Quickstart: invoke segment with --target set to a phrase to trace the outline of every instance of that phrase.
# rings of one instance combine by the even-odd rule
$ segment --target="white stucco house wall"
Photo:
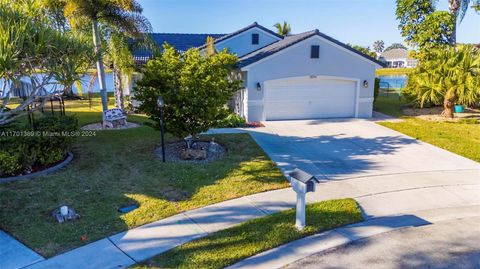
[[[372,116],[375,69],[383,67],[382,63],[316,30],[283,37],[256,23],[255,23],[228,35],[218,35],[214,42],[215,48],[220,51],[225,48],[239,56],[238,71],[244,82],[244,86],[237,96],[236,112],[243,116],[249,121],[286,120],[328,118],[344,118],[348,117],[367,118]],[[206,37],[198,48],[203,50]]]

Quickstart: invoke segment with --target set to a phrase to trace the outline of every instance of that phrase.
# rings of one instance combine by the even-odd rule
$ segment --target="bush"
[[[0,177],[17,175],[30,170],[35,166],[45,167],[60,161],[64,159],[74,143],[75,137],[71,133],[78,130],[78,122],[76,118],[67,116],[61,117],[48,117],[37,119],[34,125],[34,130],[16,125],[6,126],[0,128]]]
[[[442,105],[447,96],[453,96],[455,103],[469,106],[473,106],[477,105],[480,99],[480,92],[479,88],[480,82],[480,53],[477,47],[467,45],[463,45],[453,48],[432,50],[429,54],[408,76],[407,86],[402,92],[405,98],[418,106],[423,107],[438,105]]]
[[[230,113],[225,119],[221,120],[217,126],[215,127],[220,128],[227,128],[244,127],[246,126],[246,122],[245,119],[234,113]]]
[[[208,56],[201,54],[198,49],[190,49],[185,53],[179,53],[169,46],[165,45],[161,56],[149,61],[143,71],[143,76],[141,80],[137,81],[135,89],[135,99],[142,103],[138,108],[156,122],[159,122],[160,113],[157,107],[157,96],[162,96],[164,100],[165,123],[167,131],[177,137],[184,137],[188,135],[196,136],[214,126],[228,115],[229,111],[226,107],[227,102],[233,97],[234,93],[240,89],[241,81],[232,75],[238,57],[229,53],[225,50]]]
[[[9,152],[2,152],[4,151],[0,152],[0,176],[7,175],[12,175],[17,173],[21,171],[22,167],[20,154],[12,154]]]

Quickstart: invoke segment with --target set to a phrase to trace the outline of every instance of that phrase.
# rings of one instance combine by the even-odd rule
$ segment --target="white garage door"
[[[356,89],[356,83],[351,81],[331,79],[309,78],[303,78],[301,79],[281,80],[277,81],[265,82],[265,106],[266,120],[310,119],[321,118],[330,118],[355,117]]]

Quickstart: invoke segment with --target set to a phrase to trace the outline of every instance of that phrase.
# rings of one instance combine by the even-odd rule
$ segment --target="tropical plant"
[[[394,43],[392,44],[385,49],[384,51],[388,51],[394,49],[403,49],[407,50],[407,47],[404,45],[400,43]]]
[[[93,36],[94,51],[96,56],[98,77],[99,81],[102,100],[102,106],[103,110],[107,110],[108,106],[103,59],[101,48],[101,39],[99,25],[108,28],[113,29],[117,32],[133,37],[137,37],[146,32],[151,31],[151,26],[146,18],[140,14],[143,12],[142,7],[134,0],[65,0],[66,2],[64,13],[73,28],[82,26],[87,22],[91,24]]]
[[[453,25],[453,30],[451,34],[451,40],[452,44],[456,44],[456,34],[458,25],[461,23],[464,18],[469,7],[470,2],[474,8],[478,7],[480,4],[480,0],[448,0],[448,4],[450,13],[455,19],[455,23]]]
[[[373,50],[378,53],[380,53],[384,51],[385,45],[384,41],[382,40],[378,40],[373,43]]]
[[[62,45],[64,52],[57,60],[57,65],[54,66],[54,78],[59,84],[63,86],[63,95],[70,98],[75,97],[73,90],[73,85],[79,83],[81,79],[93,62],[94,60],[91,54],[92,48],[91,41],[82,34],[68,31],[63,34],[69,38],[64,40]]]
[[[211,56],[212,55],[216,53],[216,50],[214,44],[214,38],[210,36],[207,36],[205,47],[206,47],[206,51],[207,55]]]
[[[283,24],[279,23],[277,23],[273,26],[277,29],[277,32],[279,35],[286,36],[290,34],[291,34],[291,28],[290,24],[289,24],[285,21],[284,20]]]
[[[116,107],[120,108],[125,111],[124,102],[123,90],[125,86],[124,76],[131,77],[135,69],[135,65],[133,56],[131,48],[128,41],[124,35],[117,33],[112,33],[108,41],[107,57],[109,62],[111,63],[113,73],[114,81],[114,91],[115,101]]]
[[[160,116],[157,106],[157,96],[163,96],[165,103],[165,117],[166,129],[176,137],[184,137],[190,135],[194,137],[200,133],[208,130],[226,117],[230,112],[226,107],[227,102],[231,99],[236,91],[240,88],[241,82],[232,73],[238,58],[224,50],[211,55],[201,55],[198,49],[190,49],[182,55],[169,45],[164,45],[163,54],[147,63],[142,79],[137,82],[135,88],[135,97],[141,104],[138,109],[144,112],[157,123]]]
[[[30,113],[40,108],[48,95],[56,92],[57,83],[52,82],[58,69],[59,60],[68,52],[67,44],[75,41],[63,33],[56,30],[39,19],[41,15],[41,8],[36,1],[32,0],[19,1],[14,3],[8,0],[0,0],[0,51],[0,101],[0,126],[8,124],[25,114],[30,109]],[[27,93],[18,105],[11,104],[7,109],[12,93],[18,89],[26,90]],[[43,70],[39,74],[37,70]]]
[[[459,45],[457,48],[435,49],[409,74],[407,86],[403,93],[405,97],[421,107],[433,105],[444,105],[443,115],[450,118],[453,117],[453,108],[454,103],[470,106],[478,105],[480,98],[480,56],[479,49],[470,45]]]

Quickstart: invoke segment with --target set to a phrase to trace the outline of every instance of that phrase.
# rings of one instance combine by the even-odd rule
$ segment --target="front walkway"
[[[290,189],[282,189],[248,196],[190,211],[136,228],[87,245],[44,261],[39,262],[25,268],[122,268],[164,252],[174,247],[216,231],[228,228],[250,219],[293,207],[295,202],[295,193]],[[480,205],[480,170],[442,172],[440,171],[412,174],[403,174],[343,180],[339,181],[335,180],[322,182],[317,189],[316,193],[308,196],[308,201],[313,202],[331,199],[350,197],[354,197],[364,211],[367,220],[394,215],[407,215],[420,210],[429,210],[435,213],[437,209]],[[402,227],[412,225],[409,221],[401,223],[397,221],[397,226]]]

